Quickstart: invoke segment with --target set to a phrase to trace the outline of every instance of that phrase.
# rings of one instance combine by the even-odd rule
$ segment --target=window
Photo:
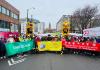
[[[18,17],[20,16],[16,15],[16,19],[20,18]]]
[[[6,28],[7,26],[6,21],[4,21],[4,27],[2,28]]]
[[[4,22],[4,27],[5,29],[9,29],[10,27],[10,26],[9,22],[5,21]]]
[[[0,28],[10,29],[10,23],[6,21],[0,20]]]
[[[14,18],[16,19],[16,14],[14,14]]]
[[[7,25],[7,29],[10,29],[10,23],[8,21]]]
[[[5,14],[6,14],[6,8],[2,7],[2,13]]]
[[[18,25],[15,24],[14,27],[15,30],[13,31],[18,31]]]
[[[12,11],[11,14],[10,12],[12,19],[14,15]]]
[[[7,10],[7,15],[10,16],[10,12],[11,11]]]
[[[4,28],[4,23],[1,19],[0,22],[0,28]]]
[[[17,19],[18,19],[18,15],[14,14],[14,18]]]
[[[0,14],[2,10],[1,7],[0,5],[0,7]]]

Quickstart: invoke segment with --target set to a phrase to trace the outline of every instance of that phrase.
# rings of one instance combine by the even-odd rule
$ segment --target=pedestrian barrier
[[[62,40],[62,44],[64,48],[74,49],[85,50],[91,51],[100,52],[100,43],[87,42],[68,42],[64,40]]]
[[[60,41],[41,41],[37,43],[38,45],[38,50],[41,51],[61,51],[62,49],[62,42]]]
[[[7,56],[11,56],[16,54],[25,52],[33,49],[34,47],[35,49],[35,44],[33,40],[29,40],[31,41],[27,41],[19,42],[9,43],[5,44],[6,48]]]

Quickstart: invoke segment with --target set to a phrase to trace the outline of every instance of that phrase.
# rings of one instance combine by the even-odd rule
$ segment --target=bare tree
[[[86,6],[86,7],[84,7],[83,9],[78,9],[74,12],[74,14],[72,15],[72,19],[71,20],[72,20],[72,24],[76,24],[76,25],[79,29],[81,31],[82,34],[83,29],[86,29],[87,28],[87,25],[88,27],[91,27],[91,21],[92,19],[97,13],[98,12],[98,9],[97,6],[91,7],[91,6]],[[73,21],[74,21],[74,22]],[[89,26],[88,25],[89,25]]]

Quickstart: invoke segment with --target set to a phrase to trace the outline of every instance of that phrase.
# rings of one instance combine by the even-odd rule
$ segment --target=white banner
[[[100,36],[100,27],[97,27],[95,28],[84,29],[83,32],[83,36],[86,37],[91,37],[96,36]]]

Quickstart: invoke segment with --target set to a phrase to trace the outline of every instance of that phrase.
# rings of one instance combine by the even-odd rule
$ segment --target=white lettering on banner
[[[67,43],[68,42],[64,43],[67,44]]]
[[[28,47],[32,45],[29,44],[27,45],[23,45],[17,46],[13,46],[13,49],[18,49]]]
[[[71,44],[69,41],[68,44]]]
[[[26,60],[26,58],[21,59],[17,61],[15,61],[12,57],[11,60],[8,60],[8,65],[11,66],[22,62]]]
[[[79,41],[78,44],[80,44]]]
[[[73,46],[75,44],[73,41]]]
[[[19,46],[13,46],[13,49],[19,49]]]
[[[81,44],[84,45],[84,43]]]
[[[87,43],[87,47],[89,44],[90,43]]]
[[[96,46],[96,44],[93,44],[93,46]]]

